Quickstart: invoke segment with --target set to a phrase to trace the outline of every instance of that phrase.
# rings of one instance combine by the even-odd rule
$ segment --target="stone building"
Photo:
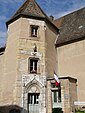
[[[85,78],[85,21],[84,23],[85,19],[85,8],[83,8],[79,10],[65,16],[58,19],[54,21],[55,25],[60,29],[60,34],[57,41],[56,40],[57,54],[58,65],[57,63],[58,70],[57,73],[59,75],[70,75],[72,77],[76,78],[78,81],[78,90],[77,88],[78,94],[77,92],[78,97],[78,101],[81,102],[85,102],[85,88],[84,84]]]
[[[74,76],[70,77],[73,73],[63,73],[64,65],[63,61],[62,63],[62,51],[60,50],[60,46],[57,46],[58,40],[60,40],[60,32],[57,25],[58,20],[55,21],[55,25],[42,10],[36,2],[35,0],[26,0],[26,1],[12,17],[6,24],[7,26],[8,32],[7,30],[8,35],[7,40],[6,47],[0,49],[0,102],[0,113],[31,113],[52,113],[52,110],[60,108],[62,109],[63,113],[69,113],[73,112],[74,108],[74,101],[77,101],[77,89],[76,91],[77,83],[77,79],[74,78]],[[53,76],[55,70],[58,75],[59,75],[60,83],[59,87],[55,87],[55,81]],[[66,68],[64,71],[68,72],[69,70]],[[63,49],[63,46],[61,46],[61,49]]]

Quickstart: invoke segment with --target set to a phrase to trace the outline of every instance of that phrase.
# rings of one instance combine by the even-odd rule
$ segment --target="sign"
[[[43,55],[41,52],[33,52],[25,50],[21,50],[20,53],[20,54],[24,54],[34,56],[41,58]]]
[[[74,105],[85,106],[85,102],[82,102],[76,101],[75,100]]]
[[[68,94],[64,94],[64,98],[67,99],[69,98]]]

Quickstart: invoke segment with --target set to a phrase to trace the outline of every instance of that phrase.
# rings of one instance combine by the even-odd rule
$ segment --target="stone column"
[[[46,100],[45,96],[46,98],[45,93],[45,88],[43,87],[40,89],[42,90],[40,95],[39,104],[39,113],[46,113]]]
[[[65,106],[64,93],[64,88],[65,87],[61,86],[61,97],[62,107],[62,111],[65,113]]]
[[[47,81],[47,96],[48,94],[47,102],[48,106],[47,104],[47,113],[52,113],[52,97],[51,86],[51,82],[49,81]]]

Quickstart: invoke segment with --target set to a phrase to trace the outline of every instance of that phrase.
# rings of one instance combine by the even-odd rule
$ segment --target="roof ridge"
[[[60,34],[56,42],[56,47],[62,46],[68,44],[83,40],[85,40],[85,22],[84,24],[85,16],[85,7],[83,8],[82,8],[67,15],[62,17],[59,19],[55,21],[55,25],[59,27],[57,28],[60,28]]]
[[[25,6],[23,5],[26,5],[26,1],[27,2],[31,0],[26,0],[18,9],[13,15],[11,18],[15,17],[13,16],[16,15],[21,8]],[[22,10],[23,10],[23,9],[22,8]]]
[[[42,12],[47,18],[48,16],[46,14],[41,8],[36,1],[35,2]]]
[[[85,7],[82,7],[82,8],[75,10],[70,13],[64,15],[60,17],[55,19],[54,21],[56,21],[60,19],[70,15],[80,11],[84,9],[85,9]]]
[[[41,8],[36,1],[37,0],[26,0],[21,6],[15,13],[11,18],[10,20],[6,22],[7,28],[8,26],[8,25],[17,19],[21,17],[30,18],[31,18],[34,19],[32,18],[42,20],[49,22],[53,27],[57,29],[57,27],[51,22],[49,18],[44,12]]]
[[[20,9],[19,7],[18,9],[13,15],[11,18],[11,19],[14,18],[20,14],[22,14],[22,13],[25,9],[27,5],[31,2],[34,2],[40,10],[44,16],[48,17],[40,7],[36,1],[34,0],[27,0],[21,5]]]

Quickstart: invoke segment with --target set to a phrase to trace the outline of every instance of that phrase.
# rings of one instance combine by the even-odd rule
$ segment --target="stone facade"
[[[57,53],[58,61],[58,74],[63,76],[64,75],[71,75],[69,76],[73,77],[77,78],[78,82],[78,100],[80,101],[84,101],[85,99],[84,97],[85,93],[85,88],[83,84],[85,72],[85,40],[84,40],[77,42],[63,46],[57,48],[57,51],[58,55]]]
[[[22,80],[23,87],[22,88],[22,100],[21,104],[22,102],[22,107],[23,107],[25,112],[27,113],[28,111],[27,104],[28,96],[27,98],[28,93],[39,93],[40,94],[39,97],[39,108],[38,108],[40,113],[46,113],[46,86],[45,88],[46,84],[46,76],[32,75],[23,75]]]
[[[1,76],[0,81],[0,102],[2,101],[2,97],[3,93],[2,95],[3,91],[2,93],[3,83],[3,75],[4,63],[4,54],[2,55],[0,55],[0,78]]]
[[[32,92],[32,89],[39,89],[37,92],[40,94],[39,99],[39,112],[42,113],[46,113],[47,109],[46,102],[47,102],[46,97],[47,94],[46,89],[46,80],[48,76],[53,76],[53,71],[50,70],[56,70],[56,49],[54,45],[54,42],[56,38],[57,32],[56,33],[54,28],[54,31],[52,31],[53,27],[52,27],[48,24],[47,24],[43,21],[32,19],[22,18],[20,18],[8,26],[8,37],[6,49],[4,55],[5,56],[4,61],[5,61],[4,65],[3,86],[3,93],[2,100],[3,100],[0,104],[3,105],[7,105],[5,104],[12,105],[17,105],[23,108],[26,113],[28,111],[27,104],[27,96],[29,92],[33,93],[37,93],[35,92],[36,91]],[[30,74],[30,59],[34,58],[32,59],[38,59],[37,70],[37,74]],[[39,26],[38,32],[38,36],[36,37],[31,37],[30,34],[30,26],[32,25]],[[34,46],[35,44],[37,48],[37,52],[34,52],[33,48]],[[8,94],[8,97],[6,97],[6,94]],[[16,30],[15,28],[16,25]],[[6,87],[7,85],[7,89]],[[52,109],[51,107],[50,109]],[[50,65],[51,64],[53,65]]]
[[[58,74],[63,76],[66,75],[70,75],[70,77],[75,77],[78,81],[78,90],[77,88],[78,94],[77,93],[78,97],[78,102],[80,102],[80,103],[85,101],[85,88],[83,84],[84,80],[85,82],[85,76],[84,78],[85,74],[85,27],[84,29],[85,23],[84,24],[85,18],[85,7],[83,8],[82,8],[69,14],[64,16],[60,18],[55,20],[54,22],[56,26],[60,29],[60,33],[57,41],[56,42],[57,51],[58,67],[57,65],[58,69]]]
[[[13,110],[16,109],[20,110],[23,113],[37,113],[52,113],[53,104],[52,95],[52,91],[55,89],[52,89],[52,83],[54,83],[55,82],[53,77],[54,71],[55,69],[56,73],[58,69],[56,67],[60,64],[57,64],[57,53],[55,45],[55,41],[58,37],[58,30],[56,26],[50,21],[44,13],[43,13],[46,17],[43,19],[39,17],[32,16],[31,18],[26,15],[24,15],[20,17],[15,18],[9,22],[8,23],[8,35],[6,47],[4,54],[0,59],[1,64],[3,64],[2,67],[0,65],[0,72],[1,70],[0,77],[3,79],[0,79],[0,106],[8,106],[9,110],[7,110],[7,113],[11,110],[11,105]],[[61,90],[61,99],[62,99],[61,103],[56,102],[56,105],[61,107],[63,112],[66,113],[70,113],[73,109],[73,103],[76,99],[76,81],[75,79],[67,78],[60,78],[61,84],[60,88]],[[37,6],[37,5],[34,0],[30,1],[30,0],[26,2],[26,6],[29,2],[31,3]],[[75,96],[72,100],[71,96]],[[33,36],[35,33],[38,36]],[[71,92],[72,87],[74,90]],[[32,27],[34,27],[34,31],[33,31]],[[38,9],[42,12],[40,8]],[[34,32],[34,33],[32,36],[32,32]]]
[[[61,95],[61,102],[57,103],[56,109],[58,105],[58,108],[62,108],[62,111],[65,113],[70,113],[74,112],[74,101],[77,101],[77,95],[76,90],[77,84],[77,80],[73,78],[69,77],[60,77],[60,81]],[[49,108],[49,111],[49,113],[53,112],[52,111],[52,109],[50,109],[51,108],[53,108],[52,97],[52,90],[56,91],[57,90],[58,90],[57,86],[56,88],[52,88],[51,84],[55,83],[54,79],[52,78],[48,78],[48,106],[49,106],[51,106],[47,108]]]

